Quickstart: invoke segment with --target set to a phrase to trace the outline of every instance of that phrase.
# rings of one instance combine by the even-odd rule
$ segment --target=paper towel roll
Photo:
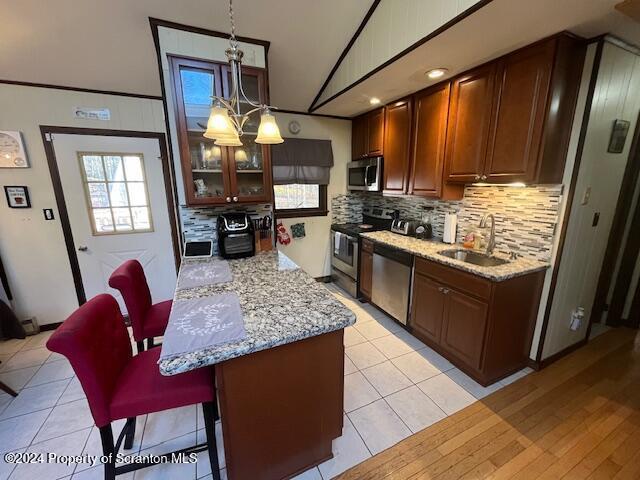
[[[457,214],[446,214],[445,217],[443,239],[444,243],[454,244],[456,241],[457,219]]]

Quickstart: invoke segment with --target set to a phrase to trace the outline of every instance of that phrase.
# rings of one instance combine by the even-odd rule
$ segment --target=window
[[[145,179],[143,157],[137,154],[99,153],[80,153],[79,158],[93,233],[95,235],[141,232],[148,232],[154,230],[149,205],[147,184]]]
[[[327,199],[326,185],[310,184],[287,184],[285,185],[274,185],[274,202],[276,214],[279,218],[327,215],[327,211],[326,207]]]

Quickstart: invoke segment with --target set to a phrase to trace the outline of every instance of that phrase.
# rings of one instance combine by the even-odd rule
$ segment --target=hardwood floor
[[[428,479],[574,479],[640,479],[640,339],[636,339],[636,331],[621,328],[605,333],[575,352],[539,372],[533,373],[409,438],[345,472],[339,479],[375,480]]]

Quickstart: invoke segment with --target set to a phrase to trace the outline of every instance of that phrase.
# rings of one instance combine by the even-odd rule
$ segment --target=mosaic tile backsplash
[[[459,242],[471,230],[478,230],[478,224],[484,214],[491,213],[495,216],[496,252],[507,253],[513,251],[525,257],[548,262],[551,257],[554,237],[558,220],[562,196],[562,185],[540,185],[523,187],[501,186],[466,186],[462,201],[441,201],[412,196],[390,197],[368,192],[355,192],[334,197],[331,202],[332,223],[362,222],[362,207],[379,207],[399,210],[402,219],[420,220],[425,207],[433,207],[433,228],[435,238],[443,235],[444,213],[457,213],[458,219],[457,238]]]
[[[214,254],[218,254],[217,241],[216,222],[219,214],[226,212],[246,212],[254,219],[261,218],[267,215],[272,215],[272,204],[257,204],[259,205],[242,206],[234,205],[215,207],[190,207],[182,205],[179,208],[183,239],[187,241],[214,240]]]

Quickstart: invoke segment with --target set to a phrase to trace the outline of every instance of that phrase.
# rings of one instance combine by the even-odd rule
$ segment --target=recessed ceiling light
[[[434,79],[440,78],[446,74],[448,70],[445,68],[437,68],[435,69],[429,70],[426,74],[429,78]]]
[[[380,103],[381,101],[380,99],[376,97],[372,97],[371,99],[370,97],[369,103],[372,105],[376,105]]]

